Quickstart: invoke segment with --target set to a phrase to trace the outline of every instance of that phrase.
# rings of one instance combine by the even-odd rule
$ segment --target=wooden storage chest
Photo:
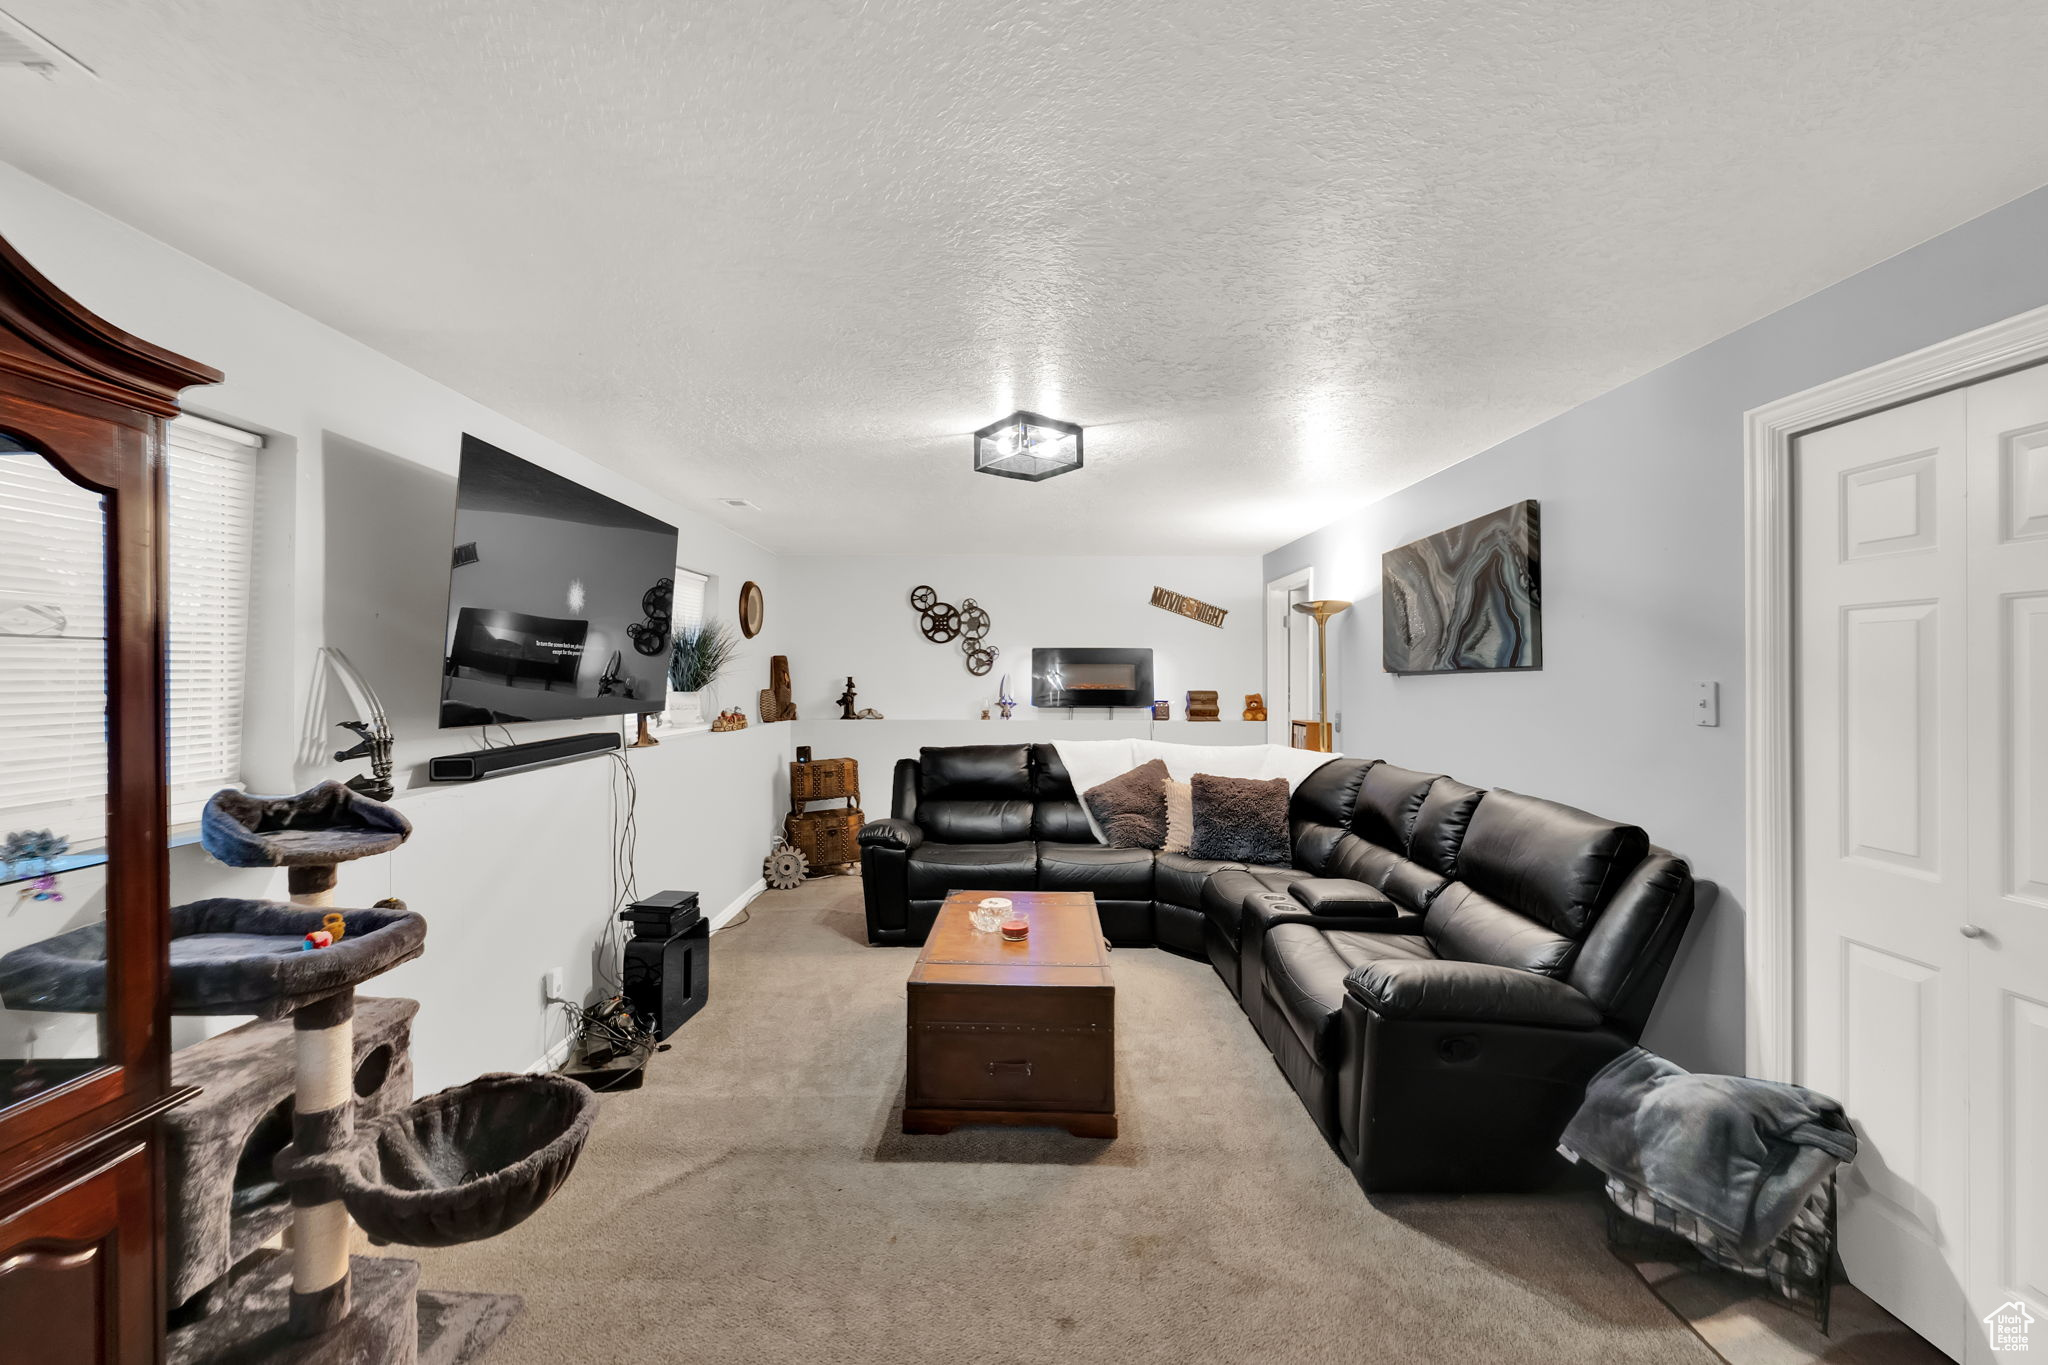
[[[785,820],[785,833],[790,843],[802,851],[812,869],[836,864],[857,863],[860,858],[857,836],[864,822],[864,814],[857,807],[791,813]]]
[[[902,1128],[905,1133],[944,1133],[963,1123],[1060,1126],[1079,1136],[1114,1138],[1117,1133],[1114,1075],[1114,985],[1092,893],[955,891],[944,904],[907,984],[907,1086]],[[1014,943],[973,929],[968,912],[986,895],[1006,895],[1032,927],[1029,939]]]

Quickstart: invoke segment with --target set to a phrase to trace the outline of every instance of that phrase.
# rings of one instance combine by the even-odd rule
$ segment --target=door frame
[[[1750,1076],[1787,1082],[1798,1081],[1797,838],[1795,774],[1797,745],[1793,465],[1795,440],[1810,432],[2048,361],[2048,305],[1749,410],[1744,420],[1745,622],[1745,822],[1748,853],[1745,875],[1745,1067]]]
[[[1307,566],[1266,582],[1264,595],[1266,664],[1265,675],[1267,710],[1267,743],[1291,745],[1291,719],[1288,714],[1289,698],[1277,690],[1276,679],[1287,676],[1286,625],[1287,595],[1295,588],[1307,589],[1313,598],[1313,566]]]

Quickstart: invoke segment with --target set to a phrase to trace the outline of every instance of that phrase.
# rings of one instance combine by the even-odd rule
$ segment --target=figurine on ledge
[[[848,676],[845,690],[837,700],[842,709],[840,718],[851,720],[860,718],[855,705],[857,696],[853,678]]]

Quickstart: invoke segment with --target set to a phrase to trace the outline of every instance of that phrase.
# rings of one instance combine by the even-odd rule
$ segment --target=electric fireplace
[[[1034,648],[1032,706],[1040,708],[1088,708],[1149,707],[1154,700],[1153,662],[1151,649],[1103,648]]]

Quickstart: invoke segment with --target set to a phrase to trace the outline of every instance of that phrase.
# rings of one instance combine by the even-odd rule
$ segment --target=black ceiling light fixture
[[[974,467],[977,472],[1030,481],[1039,481],[1080,468],[1083,462],[1083,429],[1080,425],[1021,410],[974,432]]]

